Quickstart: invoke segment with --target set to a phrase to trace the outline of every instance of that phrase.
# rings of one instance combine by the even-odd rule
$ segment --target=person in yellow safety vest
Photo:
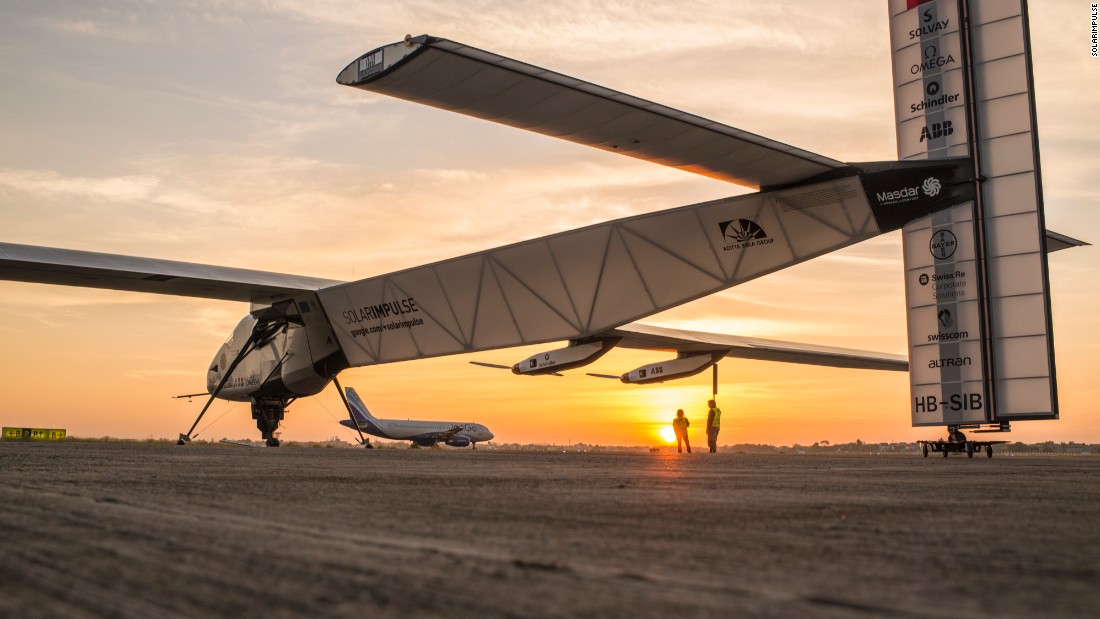
[[[721,409],[716,406],[716,403],[713,399],[708,401],[709,408],[707,418],[707,438],[710,453],[717,453],[717,439],[720,429]]]
[[[683,409],[677,409],[676,417],[672,422],[673,427],[677,442],[678,453],[682,453],[682,448],[681,443],[687,447],[687,452],[691,454],[691,448],[688,436],[688,429],[690,422],[685,416]]]

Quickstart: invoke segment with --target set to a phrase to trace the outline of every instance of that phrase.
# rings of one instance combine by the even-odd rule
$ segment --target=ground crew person
[[[688,428],[691,422],[685,417],[683,409],[678,409],[675,418],[672,422],[677,442],[678,453],[682,453],[682,448],[681,443],[687,447],[687,452],[691,454],[691,448],[688,436]]]
[[[707,437],[710,453],[717,453],[717,439],[720,429],[721,409],[716,406],[716,403],[713,399],[708,401],[709,408],[707,418]]]

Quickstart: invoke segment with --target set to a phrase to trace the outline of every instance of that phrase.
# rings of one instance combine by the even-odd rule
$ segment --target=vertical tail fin
[[[890,20],[899,159],[909,160],[970,156],[977,199],[909,224],[904,229],[907,310],[910,350],[913,425],[996,423],[1020,419],[1050,419],[1058,417],[1040,173],[1026,0],[890,0]]]

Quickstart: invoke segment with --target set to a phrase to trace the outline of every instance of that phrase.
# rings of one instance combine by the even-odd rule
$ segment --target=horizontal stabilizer
[[[642,349],[672,351],[680,353],[700,353],[727,349],[726,357],[827,366],[831,367],[899,371],[907,371],[909,367],[907,357],[903,355],[733,335],[709,333],[661,327],[636,323],[632,323],[610,330],[607,334],[622,337],[619,347]]]
[[[603,87],[445,39],[423,35],[373,50],[350,63],[336,78],[339,83],[523,129],[754,188],[785,185],[801,181],[844,165],[840,162],[763,137]]]

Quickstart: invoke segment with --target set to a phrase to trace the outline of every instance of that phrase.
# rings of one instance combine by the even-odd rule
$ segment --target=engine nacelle
[[[603,338],[586,342],[573,342],[567,347],[540,353],[532,356],[512,366],[512,373],[519,375],[538,375],[551,374],[587,365],[597,360],[617,345],[621,338]]]
[[[470,445],[471,441],[469,437],[461,435],[456,435],[447,440],[445,444],[452,447],[466,447]]]
[[[622,382],[632,384],[646,384],[663,382],[693,376],[702,372],[709,368],[726,356],[727,350],[701,353],[682,353],[675,359],[645,365],[625,373],[620,378]]]

